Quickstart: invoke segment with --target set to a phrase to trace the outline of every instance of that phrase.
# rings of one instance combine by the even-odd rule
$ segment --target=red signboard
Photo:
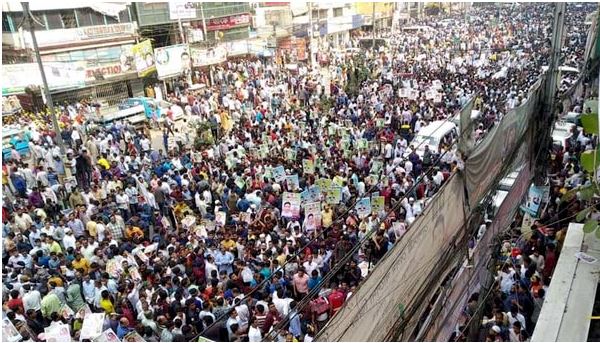
[[[231,16],[216,18],[211,19],[207,20],[207,31],[225,30],[240,26],[245,26],[250,25],[251,21],[251,17],[249,13],[240,14]]]

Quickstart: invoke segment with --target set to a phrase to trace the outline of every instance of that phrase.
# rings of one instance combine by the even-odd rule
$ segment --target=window
[[[127,8],[119,13],[119,22],[124,23],[132,22],[131,21],[130,13],[129,11],[129,7],[127,7]]]
[[[83,51],[79,50],[77,51],[71,51],[70,54],[71,61],[84,61],[85,59],[85,57]]]
[[[83,53],[84,60],[87,62],[88,66],[93,66],[98,64],[98,58],[96,49],[91,49],[87,50],[84,50]]]
[[[11,20],[9,17],[8,13],[4,12],[2,14],[2,31],[5,32],[13,32]]]
[[[86,8],[81,8],[83,9],[76,9],[75,11],[77,18],[79,28],[80,27],[91,26],[92,24],[90,13],[91,12],[90,10]]]
[[[47,28],[48,30],[61,29],[63,28],[62,19],[60,14],[59,11],[48,11],[46,14]]]
[[[23,25],[23,15],[21,12],[14,12],[9,15],[12,22],[12,32],[14,32],[18,31],[19,25]],[[4,20],[4,12],[3,14],[3,22]]]
[[[64,28],[75,28],[77,27],[77,23],[75,17],[75,12],[72,10],[62,10],[64,11],[60,11],[60,14],[61,18]]]
[[[333,17],[338,17],[343,16],[343,8],[334,8],[333,11]]]
[[[92,20],[92,25],[105,25],[104,15],[98,12],[94,11],[90,11]]]
[[[114,61],[119,60],[121,53],[121,48],[122,47],[118,46],[117,47],[99,48],[97,49],[97,53],[98,59],[100,63],[105,63]]]
[[[105,16],[106,20],[106,23],[109,24],[115,24],[119,23],[118,19],[117,17],[107,16],[109,15]]]
[[[58,62],[70,62],[71,60],[70,54],[67,52],[65,53],[55,54],[55,60]]]
[[[32,12],[32,13],[34,17],[34,24],[35,30],[46,30],[46,23],[44,18],[44,14],[43,12],[35,11],[37,12]]]

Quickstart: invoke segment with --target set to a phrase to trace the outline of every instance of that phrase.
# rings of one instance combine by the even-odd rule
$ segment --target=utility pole
[[[532,155],[537,157],[533,164],[534,166],[534,182],[537,186],[542,183],[547,172],[546,164],[549,144],[551,139],[550,134],[556,113],[556,96],[558,88],[559,76],[559,60],[563,42],[564,20],[566,10],[566,6],[564,2],[558,2],[554,4],[554,19],[552,33],[550,62],[546,77],[543,102],[543,110],[538,112],[533,123],[534,134],[539,137],[540,133],[543,139],[536,139],[533,145],[534,151],[539,151],[542,153]]]
[[[309,27],[309,32],[310,57],[311,69],[315,70],[314,69],[315,67],[314,46],[314,40],[313,35],[314,37],[314,32],[312,16],[312,2],[308,2]]]
[[[63,140],[61,134],[56,115],[53,102],[47,81],[46,75],[44,70],[39,51],[39,49],[35,33],[34,19],[29,7],[29,2],[21,2],[23,10],[23,14],[27,19],[32,39],[33,48],[42,80],[44,92],[46,97],[47,104],[46,104],[49,109],[53,127],[56,137],[58,147],[60,148],[61,156],[65,170],[66,176],[70,177],[71,171],[70,167],[65,165],[64,164],[66,152]]]
[[[201,17],[203,30],[203,38],[206,43],[207,40],[207,30],[205,16],[203,2],[200,2]]]
[[[375,32],[376,22],[375,17],[376,11],[375,13],[376,4],[374,1],[372,4],[372,46],[374,54],[375,52]]]

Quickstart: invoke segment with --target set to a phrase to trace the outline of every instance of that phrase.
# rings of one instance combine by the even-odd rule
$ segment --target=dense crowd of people
[[[45,328],[68,323],[73,339],[79,339],[86,313],[106,313],[101,332],[111,329],[120,340],[135,333],[147,341],[192,341],[202,337],[217,341],[310,341],[351,295],[376,262],[399,240],[448,177],[462,166],[452,138],[418,155],[412,137],[434,120],[451,120],[472,95],[476,96],[475,107],[481,114],[475,134],[479,140],[511,108],[520,105],[548,62],[551,5],[541,4],[471,9],[467,22],[461,15],[446,25],[428,17],[418,24],[427,24],[434,30],[390,32],[388,47],[354,53],[331,53],[330,81],[327,85],[320,69],[302,65],[292,71],[274,62],[255,59],[226,63],[217,69],[212,86],[191,91],[183,84],[166,97],[184,109],[184,119],[176,121],[167,116],[157,144],[157,133],[147,128],[141,130],[124,121],[105,127],[91,124],[97,108],[87,103],[64,107],[59,118],[67,151],[60,150],[51,129],[29,125],[30,155],[26,158],[13,149],[10,160],[3,160],[3,311],[24,339],[43,340]],[[565,60],[578,63],[586,42],[578,28],[564,52]],[[549,238],[522,248],[524,260],[537,259],[551,250]],[[532,325],[531,310],[522,325],[523,332]],[[545,268],[540,268],[537,283],[545,282]],[[363,67],[370,71],[363,81],[357,76]],[[591,9],[569,7],[569,11],[585,13]],[[578,27],[580,14],[568,26]],[[512,301],[500,310],[512,312]],[[349,87],[358,77],[360,84]]]

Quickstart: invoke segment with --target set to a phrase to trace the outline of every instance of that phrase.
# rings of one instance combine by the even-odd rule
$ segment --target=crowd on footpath
[[[214,83],[201,90],[189,90],[183,84],[166,98],[184,109],[184,119],[176,121],[168,114],[157,145],[149,128],[139,129],[127,122],[116,122],[107,128],[90,123],[97,109],[89,103],[62,107],[59,119],[66,152],[61,152],[51,129],[29,125],[30,156],[20,156],[16,149],[3,164],[3,315],[14,325],[24,340],[43,341],[45,328],[66,323],[74,340],[78,340],[86,313],[106,313],[102,331],[110,329],[122,340],[135,332],[146,341],[195,341],[200,337],[217,341],[310,341],[343,305],[370,270],[403,235],[448,178],[462,166],[453,139],[444,141],[433,151],[426,147],[420,156],[411,139],[432,121],[449,120],[476,93],[475,108],[482,113],[474,134],[480,140],[509,110],[523,102],[548,60],[552,5],[540,3],[473,8],[467,17],[456,15],[453,23],[443,26],[433,17],[419,22],[436,29],[430,32],[389,32],[390,44],[376,52],[365,50],[352,55],[332,53],[331,82],[327,85],[320,69],[302,65],[293,71],[271,61],[251,60],[225,63],[213,75]],[[524,292],[541,298],[560,248],[558,238],[564,225],[554,222],[577,206],[564,207],[553,202],[565,186],[586,182],[576,161],[577,143],[556,160],[550,204],[531,240],[527,240],[515,256],[507,256],[514,270],[503,270],[499,277],[522,282],[504,282],[492,312],[502,311],[507,323],[494,322],[491,331],[502,331],[489,339],[524,338],[534,324],[535,297],[526,303]],[[563,55],[566,63],[579,63],[586,43],[580,20],[594,5],[567,6],[567,43]],[[372,72],[353,95],[347,90],[359,54]],[[197,144],[195,127],[206,126],[215,144]],[[437,84],[442,101],[426,97],[426,90]],[[364,198],[382,198],[384,204],[360,207]],[[401,88],[418,90],[415,98],[401,96]]]

